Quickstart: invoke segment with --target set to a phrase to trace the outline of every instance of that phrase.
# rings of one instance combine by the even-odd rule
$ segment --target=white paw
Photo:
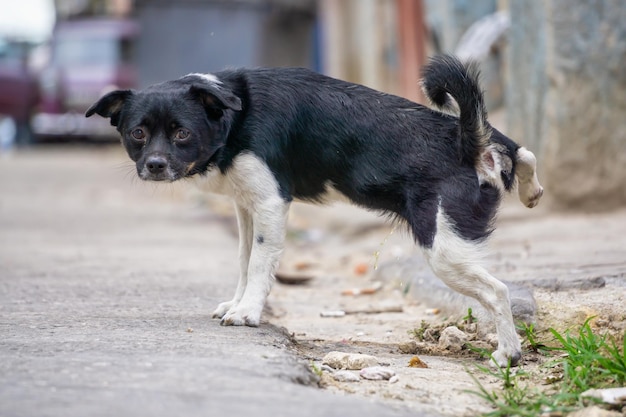
[[[216,308],[212,314],[212,318],[218,318],[220,319],[224,317],[229,310],[235,306],[236,306],[237,302],[233,300],[229,301],[220,303],[217,308]]]
[[[535,207],[538,203],[544,192],[543,188],[538,182],[534,181],[529,181],[518,184],[518,191],[520,200],[523,204],[529,208]]]
[[[262,305],[259,306],[255,305],[242,305],[241,303],[229,310],[222,318],[220,324],[226,326],[242,326],[244,325],[252,327],[259,327]]]
[[[506,368],[510,365],[512,367],[517,366],[521,358],[521,350],[514,350],[510,352],[503,349],[499,349],[492,353],[492,359],[490,362],[491,365],[500,367],[501,368]]]
[[[517,152],[517,168],[516,175],[518,179],[518,192],[520,200],[527,207],[532,208],[536,206],[543,194],[543,188],[538,180],[536,170],[537,163],[535,155],[523,147],[520,147]]]

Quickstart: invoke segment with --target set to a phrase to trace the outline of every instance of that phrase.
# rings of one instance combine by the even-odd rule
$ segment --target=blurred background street
[[[372,213],[341,205],[328,208],[293,205],[287,246],[276,285],[259,329],[222,328],[208,316],[217,303],[231,296],[237,274],[237,237],[232,205],[221,198],[204,195],[187,184],[156,185],[140,182],[107,119],[83,117],[86,109],[103,94],[117,88],[138,88],[193,72],[209,72],[236,66],[301,66],[424,103],[418,85],[420,68],[431,54],[445,52],[479,62],[492,124],[538,155],[538,176],[547,191],[538,208],[528,211],[514,197],[505,200],[486,262],[497,277],[527,288],[536,304],[533,316],[540,330],[570,328],[593,316],[596,327],[623,336],[626,323],[626,6],[623,1],[541,0],[211,0],[24,0],[0,5],[0,415],[213,415],[217,413],[268,415],[474,415],[488,409],[478,399],[463,393],[472,383],[458,357],[432,357],[422,374],[401,373],[401,384],[315,387],[308,364],[337,348],[379,355],[394,367],[408,360],[397,348],[423,319],[434,323],[467,309],[466,301],[451,300],[435,282],[408,236]],[[320,318],[320,313],[342,310],[367,312],[338,318]],[[368,298],[341,295],[355,288],[374,288]]]

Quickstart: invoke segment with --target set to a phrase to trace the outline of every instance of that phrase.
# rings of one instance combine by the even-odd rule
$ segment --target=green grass
[[[580,394],[589,389],[623,386],[626,381],[626,333],[622,338],[621,345],[615,338],[594,333],[589,318],[575,334],[568,332],[562,334],[553,329],[549,329],[557,346],[548,346],[537,339],[534,327],[527,326],[525,330],[525,343],[532,351],[551,355],[543,370],[551,373],[552,377],[548,379],[549,385],[542,385],[537,381],[541,379],[538,375],[527,374],[521,367],[516,370],[509,368],[494,369],[483,366],[477,366],[479,372],[492,376],[500,382],[500,389],[489,390],[470,372],[479,390],[471,392],[492,404],[493,410],[483,416],[495,417],[516,416],[525,417],[535,416],[548,412],[569,412],[583,407],[583,401]]]
[[[626,379],[626,361],[624,345],[620,351],[614,338],[608,343],[606,335],[596,335],[589,324],[589,318],[580,329],[577,336],[572,336],[568,333],[562,335],[553,329],[549,329],[561,346],[552,349],[565,353],[562,362],[564,376],[563,380],[568,391],[573,393],[586,391],[591,388],[599,388],[623,384]],[[623,343],[626,347],[626,336]]]
[[[468,311],[467,315],[462,318],[464,323],[466,324],[470,324],[475,323],[478,321],[476,317],[473,314],[472,308],[470,306],[467,311]]]
[[[430,326],[428,322],[424,320],[422,320],[419,328],[417,328],[407,331],[408,334],[419,341],[423,341],[424,339],[424,335],[426,331]]]
[[[524,340],[523,345],[527,347],[528,351],[536,353],[546,353],[549,349],[546,345],[539,341],[536,329],[534,323],[529,324],[522,322],[516,327],[524,334]]]
[[[315,362],[311,361],[310,364],[311,371],[316,375],[321,378],[323,373],[322,369],[318,366]]]

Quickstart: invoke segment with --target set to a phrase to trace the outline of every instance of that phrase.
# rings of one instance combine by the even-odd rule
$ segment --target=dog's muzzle
[[[177,177],[173,171],[167,158],[162,155],[154,155],[148,157],[143,165],[139,167],[138,172],[139,176],[142,180],[155,181],[173,181],[177,179]]]

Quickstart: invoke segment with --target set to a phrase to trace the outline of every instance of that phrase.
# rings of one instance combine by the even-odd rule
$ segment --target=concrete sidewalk
[[[117,148],[74,149],[62,146],[57,149],[41,149],[4,156],[0,161],[0,416],[239,416],[385,416],[426,415],[407,408],[318,389],[305,361],[298,358],[286,333],[267,323],[256,329],[220,327],[209,315],[217,303],[231,297],[237,274],[237,242],[220,217],[177,199],[177,191],[138,184],[132,166]]]
[[[209,316],[217,304],[232,297],[238,274],[236,226],[231,203],[207,198],[181,183],[156,185],[137,180],[134,166],[117,146],[84,148],[59,146],[0,156],[0,416],[100,416],[243,415],[266,416],[429,416],[472,417],[491,410],[486,402],[470,392],[477,387],[469,372],[480,358],[441,350],[419,353],[428,369],[409,368],[411,356],[398,347],[412,340],[410,334],[424,320],[434,325],[445,323],[452,314],[467,314],[467,301],[442,293],[442,286],[425,265],[410,236],[371,213],[346,206],[326,208],[295,204],[290,214],[287,245],[280,270],[288,274],[308,265],[312,280],[305,285],[275,285],[259,328],[222,327]],[[537,304],[536,320],[539,338],[550,337],[547,328],[574,329],[592,316],[596,330],[621,336],[626,328],[626,210],[598,214],[551,213],[542,205],[530,211],[511,198],[504,205],[485,261],[489,271],[501,279],[530,287]],[[374,381],[340,384],[324,373],[325,390],[319,389],[309,368],[331,350],[373,354],[396,371],[400,382]],[[392,305],[401,311],[349,315],[339,318],[320,318],[320,312],[329,310],[376,311]],[[370,287],[376,281],[383,281],[382,289],[371,295],[358,297],[342,296],[346,289]],[[525,355],[521,367],[532,373],[540,364],[536,356]],[[495,383],[488,376],[474,375],[487,385]]]

